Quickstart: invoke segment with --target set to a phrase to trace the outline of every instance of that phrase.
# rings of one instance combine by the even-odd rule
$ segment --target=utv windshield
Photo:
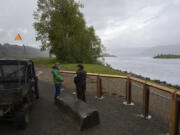
[[[0,65],[0,66],[2,69],[2,71],[1,76],[5,78],[18,78],[16,79],[24,77],[24,65]]]
[[[21,84],[25,82],[25,65],[19,65],[21,64],[13,65],[4,65],[0,64],[0,89],[11,89],[20,87]]]

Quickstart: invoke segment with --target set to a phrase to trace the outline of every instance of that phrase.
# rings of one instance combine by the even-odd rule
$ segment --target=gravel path
[[[164,135],[168,132],[168,128],[166,124],[165,124],[160,120],[153,118],[150,120],[146,120],[139,117],[138,114],[140,115],[141,107],[137,105],[133,106],[127,106],[123,105],[124,98],[118,96],[105,94],[104,96],[105,98],[101,101],[96,101],[94,97],[95,93],[87,93],[87,102],[95,107],[99,110],[101,123],[100,125],[90,129],[88,129],[82,132],[79,131],[74,121],[72,120],[65,114],[55,105],[53,104],[54,86],[51,84],[50,73],[48,72],[48,77],[42,74],[43,77],[40,77],[39,87],[40,89],[40,99],[37,103],[33,108],[31,113],[29,126],[24,130],[18,130],[14,129],[14,128],[10,122],[2,121],[0,123],[0,135]],[[73,91],[66,89],[66,86],[64,86],[65,90],[64,92],[71,94]],[[48,78],[45,83],[44,78]]]

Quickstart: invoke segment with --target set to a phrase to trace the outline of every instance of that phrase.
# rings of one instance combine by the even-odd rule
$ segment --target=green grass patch
[[[119,71],[114,70],[108,67],[102,66],[104,65],[92,64],[83,64],[85,68],[86,71],[92,73],[108,74],[117,75],[126,75],[126,74]],[[62,67],[69,70],[75,71],[77,70],[76,66],[78,65],[76,64],[61,64]]]
[[[31,58],[29,59],[33,60],[34,63],[38,66],[42,66],[51,67],[57,62],[56,58]]]
[[[119,71],[113,70],[112,68],[108,67],[98,64],[83,64],[85,68],[86,71],[92,73],[108,74],[117,75],[126,75],[126,74]],[[51,67],[58,61],[54,58],[31,58],[37,66],[42,66]],[[72,71],[76,71],[77,69],[77,64],[68,64],[60,63],[61,67],[64,69]]]

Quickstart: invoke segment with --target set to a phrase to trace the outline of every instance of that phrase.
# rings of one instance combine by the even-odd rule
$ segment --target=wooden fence
[[[180,95],[180,91],[163,86],[153,83],[140,79],[133,77],[129,75],[128,76],[112,75],[101,74],[93,73],[87,73],[88,76],[96,76],[97,78],[97,98],[101,98],[102,94],[102,88],[101,77],[118,78],[122,79],[126,79],[126,92],[125,90],[126,96],[125,98],[128,105],[129,103],[130,105],[132,97],[131,94],[132,88],[131,90],[132,82],[133,81],[143,84],[143,94],[142,101],[143,99],[142,108],[142,113],[145,118],[148,117],[149,113],[149,103],[150,87],[156,88],[162,91],[164,91],[169,93],[172,95],[171,102],[170,112],[169,127],[169,134],[172,135],[178,135],[179,117],[179,109]],[[59,71],[62,73],[72,74],[76,74],[76,72],[68,71]]]

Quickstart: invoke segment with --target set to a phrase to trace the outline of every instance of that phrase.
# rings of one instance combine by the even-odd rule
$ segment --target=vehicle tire
[[[39,90],[38,90],[36,95],[36,99],[39,99],[40,98],[39,94]]]
[[[39,90],[38,83],[36,80],[35,87],[34,86],[35,89],[36,99],[39,99],[40,98],[39,94]]]
[[[32,87],[29,92],[30,102],[30,103],[32,106],[35,101],[35,95],[33,89],[32,91]]]
[[[25,129],[27,126],[29,122],[29,108],[28,107],[24,107],[22,108],[17,112],[15,113],[14,124],[17,129]]]

